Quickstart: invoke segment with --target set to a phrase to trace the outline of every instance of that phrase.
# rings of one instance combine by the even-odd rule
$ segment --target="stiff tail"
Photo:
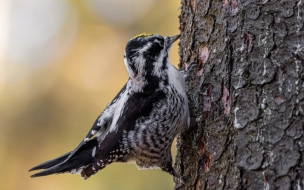
[[[98,143],[96,138],[93,138],[85,144],[81,146],[73,156],[69,158],[71,152],[65,154],[61,156],[43,163],[36,166],[30,169],[29,171],[44,169],[44,170],[33,175],[30,177],[38,177],[43,176],[68,172],[76,172],[81,168],[93,162],[94,157],[94,153],[97,147]]]
[[[29,171],[32,171],[37,170],[50,168],[56,165],[61,163],[66,160],[66,159],[70,154],[72,152],[69,152],[61,156],[51,160],[47,161],[36,166],[30,169]]]

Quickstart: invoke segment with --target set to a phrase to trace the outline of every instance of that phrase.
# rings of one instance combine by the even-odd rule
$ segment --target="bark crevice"
[[[199,63],[198,69],[187,83],[191,117],[191,127],[183,132],[178,139],[178,152],[176,160],[176,169],[185,175],[189,175],[192,183],[180,189],[281,189],[304,189],[304,71],[304,33],[303,29],[304,5],[300,0],[266,1],[262,0],[253,1],[229,0],[218,1],[212,0],[196,0],[192,1],[182,0],[180,20],[181,39],[180,44],[180,69],[193,62]]]

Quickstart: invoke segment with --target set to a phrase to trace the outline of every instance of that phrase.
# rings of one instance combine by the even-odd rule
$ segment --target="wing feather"
[[[126,90],[126,87],[127,83],[126,83],[114,98],[111,102],[105,109],[95,121],[90,130],[84,139],[70,154],[66,159],[64,162],[68,161],[69,160],[78,152],[81,147],[95,135],[97,131],[101,133],[108,128],[110,124],[113,117],[113,114],[115,110],[117,102],[119,102],[119,100],[123,94]]]
[[[98,151],[100,154],[96,153],[96,158],[99,155],[103,157],[107,155],[111,150],[114,150],[121,146],[119,143],[121,143],[123,133],[133,130],[136,124],[136,122],[139,118],[147,116],[151,113],[156,103],[161,101],[166,98],[165,93],[161,90],[156,90],[151,93],[147,94],[143,93],[135,93],[131,95],[126,101],[124,106],[119,118],[116,123],[112,123],[117,130],[109,131],[105,136],[99,147]],[[102,158],[97,158],[100,159]]]

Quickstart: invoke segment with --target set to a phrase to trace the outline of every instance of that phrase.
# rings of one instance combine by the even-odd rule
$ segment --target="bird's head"
[[[149,34],[143,33],[134,37],[127,43],[124,56],[124,60],[130,79],[140,82],[140,81],[149,80],[149,77],[152,78],[158,77],[156,78],[162,79],[165,72],[168,68],[169,61],[168,56],[168,51],[173,43],[178,39],[179,39],[180,35],[178,35],[171,37],[164,37],[160,35],[156,34]]]

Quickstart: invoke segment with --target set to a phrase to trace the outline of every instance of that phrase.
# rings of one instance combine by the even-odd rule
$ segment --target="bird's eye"
[[[156,39],[154,42],[157,43],[162,47],[164,47],[164,42],[161,40]]]

